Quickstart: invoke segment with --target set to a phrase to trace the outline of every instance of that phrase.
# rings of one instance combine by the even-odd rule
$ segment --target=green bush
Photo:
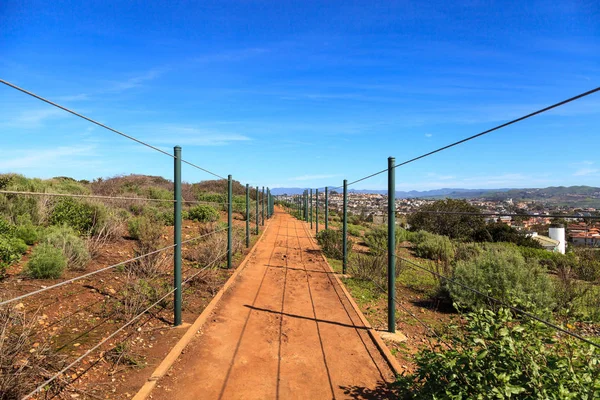
[[[144,216],[141,216],[137,217],[132,217],[132,218],[128,220],[127,224],[128,232],[130,238],[138,240],[140,236],[140,228],[143,223],[145,223],[145,220],[148,220],[148,218]]]
[[[350,235],[361,238],[362,234],[361,231],[362,227],[358,225],[348,224],[347,226],[347,230]]]
[[[98,226],[106,219],[107,212],[106,207],[98,203],[89,203],[70,198],[61,198],[55,205],[50,215],[49,222],[53,225],[67,225],[71,227],[81,234],[95,234]]]
[[[28,247],[23,240],[5,235],[0,235],[0,278],[3,278],[5,276],[6,270],[9,266],[16,262],[20,260],[21,256],[26,252]]]
[[[39,239],[40,235],[40,228],[36,226],[31,222],[31,219],[28,215],[24,215],[17,218],[18,224],[14,232],[14,236],[19,238],[23,240],[27,245],[32,245]]]
[[[30,276],[37,279],[59,278],[61,275],[67,264],[67,260],[60,249],[58,249],[48,243],[42,243],[34,248],[25,269],[25,273]]]
[[[454,327],[455,332],[446,339],[448,346],[439,345],[433,349],[424,349],[416,357],[417,368],[414,373],[400,377],[397,384],[399,398],[408,399],[569,399],[597,399],[600,392],[600,359],[597,349],[571,339],[558,341],[553,331],[544,325],[531,319],[516,322],[510,310],[502,308],[495,312],[488,310],[468,314],[464,330]]]
[[[370,253],[374,255],[378,255],[387,253],[388,247],[388,229],[387,225],[382,225],[374,228],[365,234],[365,242],[369,248]],[[409,232],[401,228],[397,227],[395,232],[396,240],[396,247],[408,239]]]
[[[479,256],[483,251],[482,247],[475,243],[458,243],[456,246],[454,259],[458,261],[468,261],[473,259]]]
[[[453,261],[455,254],[455,247],[451,240],[448,237],[439,235],[429,234],[417,243],[414,247],[415,254],[419,257],[441,262],[447,264]]]
[[[45,234],[44,242],[60,250],[67,260],[67,265],[69,269],[78,270],[84,270],[91,258],[88,250],[85,241],[79,237],[73,229],[66,225],[49,227]]]
[[[0,235],[6,235],[10,236],[14,235],[14,231],[15,229],[14,225],[9,222],[9,221],[5,219],[0,216]]]
[[[189,211],[189,218],[196,221],[203,222],[213,222],[218,220],[219,216],[218,211],[214,208],[210,206],[206,205],[199,205],[192,207]]]
[[[341,231],[328,229],[320,231],[317,235],[317,240],[323,251],[326,256],[331,258],[338,259],[343,259],[343,235]],[[349,239],[347,239],[347,245],[348,253],[350,253],[352,248],[352,241]]]
[[[534,261],[526,262],[517,249],[497,247],[487,250],[475,258],[467,261],[457,261],[454,266],[453,279],[457,282],[513,305],[518,305],[525,308],[542,311],[553,308],[553,286],[544,268]],[[492,300],[487,300],[482,296],[451,282],[447,282],[447,288],[453,300],[460,305],[472,308],[484,306],[497,306]]]

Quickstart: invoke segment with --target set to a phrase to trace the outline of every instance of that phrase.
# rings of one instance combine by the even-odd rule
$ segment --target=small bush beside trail
[[[200,222],[213,222],[218,220],[219,214],[217,210],[211,206],[205,205],[200,204],[190,209],[188,213],[190,219]]]
[[[61,198],[55,205],[50,215],[49,220],[50,224],[55,225],[61,225],[66,224],[81,234],[96,234],[99,227],[106,218],[107,212],[106,208],[103,204],[90,203],[68,198]]]
[[[26,274],[34,278],[38,279],[59,278],[67,265],[67,260],[62,251],[47,243],[42,243],[34,248],[25,269]]]
[[[481,310],[467,315],[464,329],[454,327],[454,332],[445,339],[450,347],[439,345],[433,349],[424,349],[416,356],[417,370],[413,373],[399,377],[397,397],[404,399],[508,399],[596,399],[600,389],[600,357],[597,351],[590,346],[572,339],[563,338],[559,341],[552,330],[539,322],[529,319],[521,321],[515,320],[510,310],[502,308],[497,311]]]
[[[326,256],[336,259],[343,259],[343,235],[341,231],[333,230],[329,229],[320,231],[317,235],[317,240],[323,251]],[[350,252],[352,248],[352,241],[348,238],[347,243],[348,252]]]
[[[87,248],[86,243],[83,239],[79,237],[73,229],[66,225],[49,227],[44,238],[44,242],[47,243],[60,250],[67,260],[67,265],[69,269],[81,271],[85,270],[86,267],[91,258]]]
[[[542,311],[553,307],[553,286],[545,270],[537,263],[532,261],[526,262],[517,249],[497,247],[486,251],[475,258],[468,261],[457,261],[454,266],[453,277],[455,281],[512,305],[517,305],[529,309]],[[447,288],[453,300],[459,304],[473,309],[478,307],[487,306],[497,307],[497,304],[454,283],[446,282]]]
[[[5,276],[7,268],[14,263],[20,260],[22,255],[26,252],[28,247],[23,240],[17,238],[4,235],[0,235],[0,280]]]

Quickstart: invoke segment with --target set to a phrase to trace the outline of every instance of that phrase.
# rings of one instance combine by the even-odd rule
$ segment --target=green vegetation
[[[494,312],[486,309],[468,314],[466,326],[462,329],[454,328],[454,333],[446,338],[449,348],[440,344],[434,349],[424,349],[416,357],[417,369],[414,373],[400,377],[397,384],[399,397],[406,399],[480,399],[488,398],[545,399],[596,399],[600,392],[600,359],[597,350],[569,338],[558,341],[551,330],[539,322],[528,319],[516,321],[510,310],[502,308]]]
[[[0,279],[4,278],[7,268],[14,263],[20,260],[22,255],[26,252],[28,247],[24,241],[18,238],[13,237],[5,235],[0,235]]]
[[[81,234],[92,234],[97,233],[97,228],[106,218],[107,211],[105,206],[99,203],[90,203],[70,198],[61,198],[56,203],[50,214],[49,223],[53,225],[61,225],[66,224]]]
[[[213,222],[218,220],[219,216],[218,211],[214,208],[210,206],[206,205],[197,205],[189,210],[189,217],[191,220],[195,220],[199,222]]]
[[[320,231],[317,235],[317,240],[319,244],[322,248],[326,256],[336,259],[342,259],[343,255],[343,236],[342,232],[337,230],[328,229]],[[352,241],[349,239],[347,239],[347,243],[348,253],[350,253],[352,248]]]
[[[67,261],[67,265],[69,269],[82,271],[85,270],[87,265],[91,258],[88,250],[85,241],[79,237],[73,229],[66,225],[56,226],[48,228],[44,236],[44,242],[47,243],[60,250]]]
[[[34,248],[25,269],[26,274],[34,278],[39,279],[58,278],[62,275],[63,271],[67,265],[67,260],[62,251],[47,243],[42,243]]]

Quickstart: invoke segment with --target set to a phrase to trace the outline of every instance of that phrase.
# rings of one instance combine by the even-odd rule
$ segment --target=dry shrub
[[[138,257],[158,250],[165,246],[162,241],[163,225],[148,218],[142,218],[139,223],[138,228],[138,240],[134,252],[134,257]],[[139,277],[154,277],[160,275],[163,268],[168,261],[168,256],[169,252],[163,251],[145,256],[127,264],[126,269],[131,273]]]
[[[55,354],[47,344],[37,342],[35,329],[38,319],[37,317],[27,318],[21,304],[0,307],[0,400],[11,400],[21,399],[35,389],[46,380],[50,378],[64,366],[64,358]],[[61,391],[66,385],[64,379],[60,376],[45,388],[44,392],[49,399]]]
[[[221,281],[218,267],[212,267],[194,273],[193,278],[189,280],[189,284],[191,287],[195,287],[204,285],[207,291],[213,296],[217,293],[221,286]]]
[[[387,280],[386,276],[387,272],[387,255],[374,255],[358,253],[351,258],[349,265],[349,273],[355,278],[366,280],[372,280],[382,287],[386,285]],[[399,274],[399,268],[397,272]]]
[[[169,290],[168,283],[159,278],[147,279],[141,279],[131,272],[127,277],[126,282],[123,288],[120,292],[119,297],[113,304],[112,309],[115,317],[124,321],[128,321],[140,314],[150,306],[157,301]],[[169,300],[166,297],[162,306],[166,306]]]
[[[227,243],[227,231],[222,231],[210,235],[189,244],[184,256],[188,260],[196,263],[201,267],[211,264],[217,265],[226,259]]]

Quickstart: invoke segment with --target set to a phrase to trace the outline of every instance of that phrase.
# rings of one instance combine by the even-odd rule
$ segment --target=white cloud
[[[6,172],[27,169],[38,169],[45,168],[51,165],[55,166],[59,161],[62,167],[73,165],[72,162],[76,160],[78,164],[82,164],[80,157],[92,157],[94,146],[65,146],[52,149],[33,149],[25,150],[13,149],[10,151],[4,151],[0,152],[0,170]],[[9,155],[13,155],[12,159]]]
[[[592,175],[598,173],[599,170],[598,169],[590,168],[581,168],[574,173],[573,176],[587,176]]]
[[[190,125],[162,124],[163,125],[150,126],[140,129],[145,132],[152,132],[156,137],[147,139],[153,143],[160,144],[174,144],[192,146],[221,146],[230,144],[236,142],[243,142],[253,140],[249,137],[238,133],[223,132],[205,129]]]
[[[60,109],[47,107],[49,108],[33,109],[20,112],[1,123],[0,126],[8,127],[29,129],[41,127],[46,120],[62,118],[66,117],[68,114]]]
[[[164,74],[168,70],[165,68],[154,68],[142,74],[134,76],[126,80],[119,82],[113,84],[112,88],[108,89],[107,92],[120,92],[142,86],[143,83],[153,80],[159,77]]]
[[[427,133],[426,132],[425,137],[429,138],[433,136],[431,133]]]

